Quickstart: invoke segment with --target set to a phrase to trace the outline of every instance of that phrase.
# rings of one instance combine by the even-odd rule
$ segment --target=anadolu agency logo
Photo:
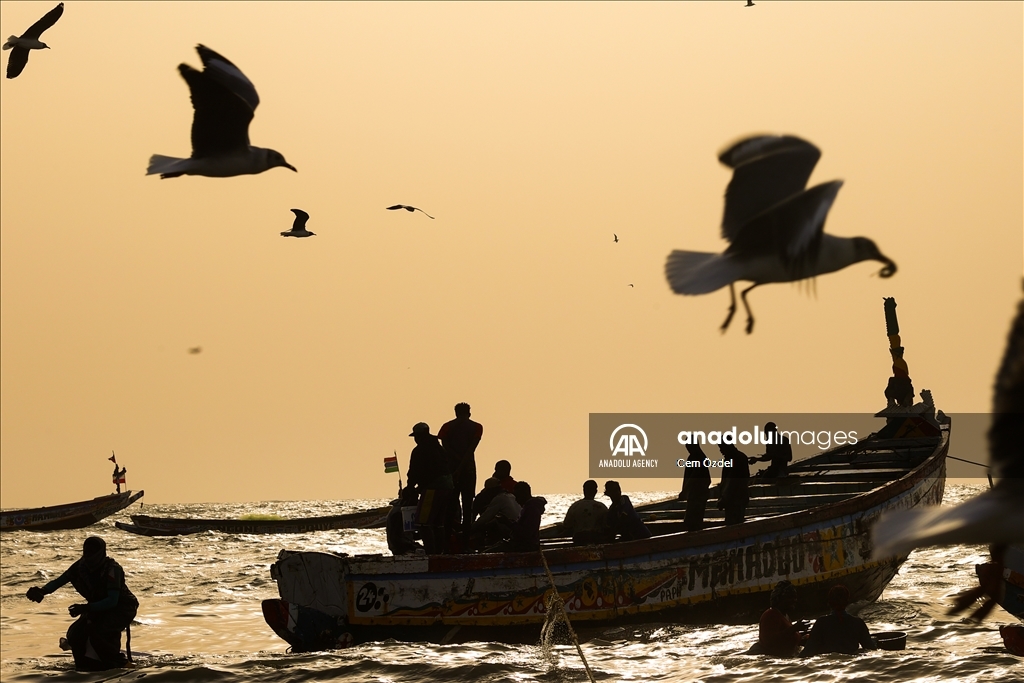
[[[642,428],[634,424],[621,424],[610,434],[609,445],[612,457],[621,456],[628,458],[637,457],[644,458],[648,447],[648,437]],[[642,446],[638,437],[642,437]]]

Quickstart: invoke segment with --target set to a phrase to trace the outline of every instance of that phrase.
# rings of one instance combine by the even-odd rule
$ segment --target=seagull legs
[[[759,284],[755,283],[741,292],[741,298],[747,313],[747,318],[746,333],[751,334],[754,324],[754,319],[746,297],[748,292],[749,292]]]
[[[724,334],[729,326],[736,309],[736,297],[733,283],[729,284],[731,299],[731,303],[728,312],[727,317],[719,330]]]

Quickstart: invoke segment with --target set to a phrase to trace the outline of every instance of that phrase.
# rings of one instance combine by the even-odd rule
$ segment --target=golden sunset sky
[[[19,78],[2,81],[0,115],[0,493],[3,508],[56,504],[108,493],[111,449],[149,503],[388,497],[396,489],[381,460],[397,449],[404,477],[415,421],[438,427],[465,400],[486,430],[477,454],[481,480],[501,458],[538,492],[575,491],[587,476],[588,416],[590,412],[875,412],[890,373],[881,297],[896,296],[910,376],[947,412],[985,412],[1024,270],[1024,6],[1020,3],[792,3],[712,3],[68,3]],[[726,335],[719,332],[729,301],[727,289],[696,298],[673,295],[662,275],[671,249],[719,251],[723,193],[731,175],[716,154],[735,139],[757,133],[788,133],[814,142],[824,153],[809,183],[845,180],[825,227],[832,235],[872,237],[900,270],[884,281],[871,261],[816,279],[816,295],[797,285],[763,286],[749,295],[758,324],[744,335],[742,309]],[[279,150],[297,169],[226,179],[145,177],[149,155],[188,156],[192,109],[177,64],[199,65],[197,42],[222,53],[253,81],[262,99],[249,133],[254,144]],[[56,2],[0,2],[2,36],[22,33]],[[308,211],[314,238],[285,240],[293,206]],[[633,481],[627,488],[675,489],[678,481]],[[418,206],[437,217],[384,210],[396,202]]]

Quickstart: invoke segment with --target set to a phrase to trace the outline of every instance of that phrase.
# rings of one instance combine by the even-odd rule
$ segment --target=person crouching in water
[[[833,612],[817,619],[811,629],[809,637],[802,653],[803,656],[831,653],[856,654],[862,646],[866,650],[876,649],[877,645],[863,620],[846,612],[850,599],[849,589],[840,584],[832,587],[828,594],[828,602]]]
[[[748,654],[766,654],[778,657],[791,657],[796,655],[801,643],[807,638],[805,621],[800,621],[794,624],[790,619],[790,615],[794,612],[797,601],[797,592],[792,583],[787,580],[781,580],[773,589],[770,600],[771,606],[761,616],[759,622],[759,640],[748,650]]]
[[[78,618],[67,631],[66,642],[72,651],[77,671],[101,671],[124,666],[127,660],[120,652],[121,632],[126,629],[137,614],[139,602],[127,586],[123,569],[118,562],[106,555],[106,544],[102,538],[94,536],[86,539],[83,545],[83,556],[69,567],[61,576],[41,587],[31,587],[26,594],[26,598],[41,603],[44,597],[70,582],[87,603],[72,604],[68,609],[70,616]]]

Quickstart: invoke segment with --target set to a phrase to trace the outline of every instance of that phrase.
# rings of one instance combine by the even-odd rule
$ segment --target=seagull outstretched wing
[[[55,24],[63,14],[64,8],[64,3],[60,2],[55,8],[51,10],[26,30],[20,37],[32,39],[38,39],[44,32]]]
[[[304,230],[307,222],[309,218],[309,214],[302,210],[293,208],[291,210],[296,216],[293,223],[292,230],[295,231]]]
[[[808,179],[820,156],[820,150],[810,143],[795,136],[756,136],[743,139],[728,148],[719,155],[720,162],[735,170],[726,191],[722,228],[722,237],[732,242],[745,224],[766,210],[805,189]]]
[[[259,100],[251,83],[232,63],[205,46],[200,45],[196,48],[206,68],[201,72],[186,64],[179,65],[179,72],[189,85],[194,112],[191,136],[194,158],[213,156],[249,148],[248,128]]]
[[[813,276],[827,215],[843,182],[834,181],[813,187],[790,198],[762,213],[745,225],[735,236],[726,253],[754,258],[760,255],[776,253],[791,276],[796,279]]]
[[[429,218],[433,219],[435,218],[423,210],[416,207],[405,205],[400,204],[387,207],[386,206],[387,210],[395,210],[404,209],[410,212],[419,211],[423,213]]]
[[[26,30],[19,38],[34,40],[38,40],[44,31],[53,26],[62,15],[64,10],[64,4],[61,2]],[[12,79],[20,75],[27,64],[30,50],[25,48],[14,45],[10,54],[6,74],[7,79]],[[3,49],[7,49],[9,45],[5,45]]]

